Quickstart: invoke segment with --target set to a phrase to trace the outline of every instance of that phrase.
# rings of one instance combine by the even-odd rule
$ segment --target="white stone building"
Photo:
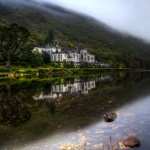
[[[45,52],[50,55],[53,53],[61,53],[61,48],[57,47],[50,47],[48,46],[44,48],[42,47],[35,47],[33,50],[33,52],[37,52],[41,54],[44,52]]]
[[[62,50],[59,46],[53,47],[49,47],[49,46],[45,48],[34,47],[33,52],[37,52],[41,54],[44,52],[45,52],[49,55],[51,62],[70,62],[75,64],[86,63],[95,63],[95,56],[91,54],[85,49],[81,49],[80,51],[78,50],[71,50],[73,49],[67,50]]]
[[[61,53],[52,53],[50,56],[50,60],[53,62],[68,62],[68,54],[60,52]]]
[[[74,51],[75,52],[72,51],[68,53],[68,62],[79,63],[80,63],[81,58],[80,54]]]
[[[95,56],[89,53],[88,52],[86,49],[84,49],[80,51],[81,58],[81,62],[90,63],[95,63]]]

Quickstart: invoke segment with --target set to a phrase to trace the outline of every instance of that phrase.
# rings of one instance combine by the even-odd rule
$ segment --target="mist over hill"
[[[105,25],[87,16],[84,16],[79,14],[51,4],[47,3],[39,3],[32,0],[0,0],[0,25],[8,25],[12,23],[16,23],[27,28],[32,33],[36,36],[37,41],[38,41],[36,46],[43,45],[43,42],[46,36],[48,31],[51,30],[55,31],[56,37],[60,42],[61,45],[65,47],[75,47],[79,45],[87,48],[94,54],[95,54],[98,60],[102,60],[109,63],[117,65],[122,64],[131,67],[149,67],[150,61],[150,45],[147,43],[145,43],[139,39],[132,37],[128,35],[124,35],[111,29]]]

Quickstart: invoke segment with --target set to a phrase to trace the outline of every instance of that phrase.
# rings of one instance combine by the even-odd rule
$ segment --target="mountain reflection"
[[[8,84],[4,86],[0,86],[0,123],[6,125],[18,126],[25,123],[26,122],[31,119],[32,114],[32,110],[29,109],[33,108],[35,104],[36,106],[36,101],[40,101],[44,100],[44,102],[46,105],[50,113],[53,114],[55,113],[56,105],[60,103],[61,99],[65,96],[69,95],[88,94],[90,90],[96,88],[96,83],[100,81],[111,80],[111,76],[104,76],[106,77],[101,76],[101,77],[94,79],[90,80],[78,79],[73,79],[65,81],[66,80],[61,79],[64,83],[57,84],[54,82],[55,83],[44,84],[43,83],[42,88],[37,86],[33,91],[32,83],[30,88],[26,87],[25,89],[24,85],[10,85]],[[31,101],[27,102],[28,98]],[[33,106],[33,100],[35,101]],[[39,104],[37,104],[38,108]]]
[[[145,75],[142,73],[125,74],[119,73],[111,74],[107,74],[96,77],[69,78],[65,79],[59,78],[55,78],[43,80],[29,80],[13,82],[8,82],[4,83],[0,82],[0,145],[0,149],[9,149],[9,144],[11,149],[16,149],[16,145],[17,146],[42,139],[48,136],[52,136],[61,131],[66,133],[72,131],[76,131],[85,128],[102,120],[104,112],[114,111],[119,108],[125,105],[137,100],[137,98],[150,92],[149,90],[150,85],[149,74]]]

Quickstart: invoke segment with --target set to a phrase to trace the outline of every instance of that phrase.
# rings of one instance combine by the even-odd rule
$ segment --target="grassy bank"
[[[0,78],[8,78],[15,79],[23,77],[29,78],[34,77],[34,78],[39,77],[49,77],[66,76],[64,77],[71,76],[81,76],[93,74],[99,74],[103,71],[104,73],[104,68],[62,68],[57,68],[49,66],[33,68],[29,67],[15,67],[8,68],[1,66],[0,69]]]

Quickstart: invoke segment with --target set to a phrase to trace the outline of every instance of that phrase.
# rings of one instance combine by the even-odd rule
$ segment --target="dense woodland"
[[[45,46],[47,42],[51,42],[52,35],[60,42],[60,45],[64,48],[70,48],[83,47],[88,48],[90,52],[96,55],[97,60],[105,62],[111,64],[115,67],[147,68],[150,68],[150,45],[138,39],[131,37],[127,35],[123,35],[112,30],[103,24],[96,21],[88,17],[77,14],[49,4],[38,7],[36,7],[36,4],[32,5],[16,5],[12,2],[11,6],[0,2],[0,41],[1,39],[0,48],[0,65],[13,65],[34,66],[38,66],[43,65],[49,63],[45,57],[33,54],[32,51],[33,47],[38,46]],[[4,45],[2,44],[2,40],[5,40]]]
[[[35,44],[34,45],[34,40],[32,37],[32,35],[27,29],[16,24],[12,24],[9,26],[1,26],[0,29],[0,61],[1,65],[5,65],[8,67],[12,66],[11,65],[30,66],[40,66],[51,62],[49,61],[46,62],[45,60],[47,60],[47,56],[46,55],[42,55],[38,53],[33,53],[33,51],[32,51]],[[47,36],[46,41],[49,37],[49,42],[52,43],[52,41],[50,41],[50,36]]]

